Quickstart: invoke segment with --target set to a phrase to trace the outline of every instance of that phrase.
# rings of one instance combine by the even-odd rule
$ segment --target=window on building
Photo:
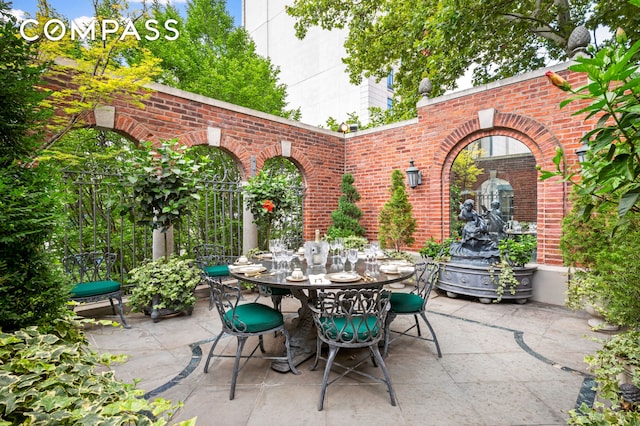
[[[387,109],[390,110],[392,109],[393,105],[393,99],[391,98],[387,98]]]
[[[394,80],[394,74],[393,70],[391,70],[387,77],[387,87],[389,90],[393,90]]]

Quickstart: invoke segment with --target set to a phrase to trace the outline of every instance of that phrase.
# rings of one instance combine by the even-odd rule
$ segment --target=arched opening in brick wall
[[[558,182],[540,182],[535,166],[546,162],[560,145],[558,141],[541,123],[537,123],[534,119],[513,114],[504,114],[496,113],[493,127],[481,130],[478,119],[471,120],[453,131],[439,148],[440,153],[444,158],[440,172],[443,227],[443,239],[451,234],[452,224],[450,212],[457,207],[452,205],[450,197],[451,191],[451,171],[453,163],[461,151],[477,140],[484,138],[503,136],[519,140],[533,155],[522,156],[519,161],[514,162],[512,166],[526,168],[529,180],[534,179],[533,186],[529,185],[521,190],[535,190],[536,204],[527,208],[536,212],[535,217],[527,215],[523,216],[535,223],[538,230],[538,262],[560,263],[559,256],[544,250],[551,243],[557,250],[560,226],[558,219],[558,213],[562,215],[566,207],[565,188],[561,186],[562,191],[558,191]],[[549,205],[562,207],[560,212],[549,208]],[[524,198],[533,199],[532,194]]]

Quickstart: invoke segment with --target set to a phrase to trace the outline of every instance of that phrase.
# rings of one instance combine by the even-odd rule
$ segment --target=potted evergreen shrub
[[[128,300],[135,310],[147,312],[156,323],[162,315],[184,311],[191,312],[196,300],[194,291],[201,278],[199,270],[194,267],[193,261],[171,256],[173,249],[173,226],[179,224],[182,216],[189,210],[193,201],[199,199],[197,191],[202,188],[197,172],[208,160],[204,158],[196,159],[191,157],[189,149],[179,145],[177,141],[167,141],[156,147],[149,143],[142,144],[141,148],[133,152],[126,169],[127,178],[133,189],[133,194],[131,210],[134,220],[147,225],[153,230],[153,260],[131,270],[128,283],[133,284],[132,293]]]
[[[190,316],[196,302],[195,289],[201,280],[201,274],[199,270],[191,259],[183,259],[176,256],[172,256],[167,259],[163,258],[147,263],[130,271],[128,283],[134,284],[128,301],[134,311],[144,312],[150,315],[153,321],[157,322],[162,316],[186,311]]]
[[[332,223],[327,230],[327,234],[330,239],[337,238],[343,238],[352,236],[363,237],[365,233],[365,228],[358,222],[362,215],[362,211],[356,204],[361,198],[354,184],[354,179],[352,175],[347,173],[342,176],[341,188],[343,195],[340,196],[338,202],[338,209],[331,213]]]
[[[388,247],[398,252],[401,251],[402,246],[413,244],[415,240],[413,236],[417,225],[417,221],[412,214],[412,206],[408,199],[405,186],[403,173],[396,168],[392,173],[391,178],[391,185],[389,189],[390,198],[383,206],[379,214],[379,237],[382,249]]]

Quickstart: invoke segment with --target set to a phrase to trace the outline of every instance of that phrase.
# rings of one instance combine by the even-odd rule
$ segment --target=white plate
[[[403,272],[397,269],[392,271],[386,268],[381,267],[380,270],[382,272],[388,275],[397,275],[402,273]]]
[[[259,254],[255,257],[262,259],[270,259],[272,258],[272,254],[270,253],[263,253]]]
[[[361,276],[352,274],[350,273],[341,272],[337,273],[334,273],[326,274],[326,278],[333,282],[353,282],[361,280]]]
[[[247,266],[243,266],[235,269],[234,273],[235,272],[248,274],[261,272],[266,270],[267,268],[261,265],[249,265]]]
[[[291,276],[286,276],[286,280],[294,282],[299,282],[307,280],[308,277],[306,276],[301,277],[303,278],[294,278]]]
[[[248,261],[244,262],[240,262],[236,261],[235,260],[234,265],[239,266],[247,266],[252,265],[252,263]]]

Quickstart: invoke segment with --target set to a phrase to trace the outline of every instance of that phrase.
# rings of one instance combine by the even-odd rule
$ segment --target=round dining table
[[[364,259],[357,260],[354,277],[350,277],[351,272],[348,267],[345,273],[341,267],[331,261],[324,267],[307,268],[306,261],[299,259],[292,260],[292,267],[299,267],[304,275],[304,279],[292,280],[290,271],[286,272],[272,272],[273,262],[269,259],[254,259],[252,265],[262,265],[265,271],[253,272],[256,268],[230,268],[230,275],[240,281],[256,285],[290,290],[292,295],[301,302],[297,317],[292,322],[289,328],[290,340],[293,361],[296,366],[315,355],[316,349],[316,333],[311,310],[308,305],[316,303],[318,291],[360,288],[380,288],[385,285],[403,281],[411,277],[414,273],[413,268],[402,267],[392,273],[384,271],[380,264],[367,263]],[[273,361],[272,369],[284,373],[290,370],[287,362]],[[243,272],[248,270],[252,272]]]

